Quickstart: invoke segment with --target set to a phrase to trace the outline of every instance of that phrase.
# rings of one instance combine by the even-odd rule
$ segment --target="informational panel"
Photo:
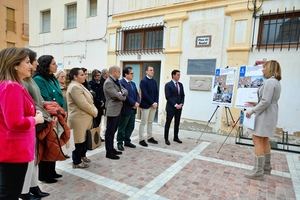
[[[257,104],[258,100],[257,92],[259,87],[263,84],[263,79],[262,66],[260,65],[258,66],[241,66],[239,72],[239,76],[238,85],[235,104],[236,107],[241,108],[253,107]]]
[[[212,77],[215,73],[216,65],[216,59],[188,59],[187,74],[190,75],[212,75]]]
[[[221,69],[216,69],[215,73],[215,77],[213,93],[213,104],[223,105],[228,107],[232,107],[233,92],[235,81],[235,71],[237,71],[233,68],[219,68]]]

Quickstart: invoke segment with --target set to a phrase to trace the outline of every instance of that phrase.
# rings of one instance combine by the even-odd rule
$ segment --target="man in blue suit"
[[[182,143],[182,142],[178,137],[180,119],[185,96],[184,91],[183,85],[179,82],[180,76],[180,71],[178,70],[173,70],[171,74],[172,78],[172,80],[165,85],[165,96],[167,101],[166,108],[166,120],[164,134],[165,143],[170,146],[170,142],[168,138],[170,125],[173,118],[174,117],[175,117],[174,128],[174,136],[173,140],[178,143]]]
[[[140,103],[140,99],[135,83],[131,80],[133,80],[133,72],[132,67],[125,67],[123,70],[123,78],[120,82],[123,87],[128,90],[128,95],[123,105],[121,113],[121,117],[120,122],[118,128],[117,140],[118,144],[117,143],[118,150],[123,151],[124,151],[123,143],[124,141],[124,146],[132,148],[133,148],[137,147],[135,145],[131,143],[131,141],[130,137],[134,129],[135,123],[135,116]]]

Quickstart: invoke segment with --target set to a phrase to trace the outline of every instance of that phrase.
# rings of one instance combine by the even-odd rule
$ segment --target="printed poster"
[[[218,68],[220,69],[216,69],[214,85],[213,94],[213,104],[223,105],[229,107],[233,106],[232,105],[233,96],[233,92],[235,81],[235,71],[237,71],[233,68]]]
[[[239,108],[246,108],[255,106],[257,104],[258,100],[257,92],[259,87],[263,84],[263,80],[264,80],[262,71],[262,67],[263,66],[260,65],[256,66],[241,66],[239,72],[239,76],[237,92],[236,97],[235,106]]]

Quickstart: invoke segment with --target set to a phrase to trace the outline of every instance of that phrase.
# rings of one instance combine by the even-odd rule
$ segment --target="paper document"
[[[243,115],[246,116],[244,118],[243,125],[247,128],[254,130],[255,122],[255,114],[253,114],[252,113],[251,118],[247,118],[246,115],[247,114]]]

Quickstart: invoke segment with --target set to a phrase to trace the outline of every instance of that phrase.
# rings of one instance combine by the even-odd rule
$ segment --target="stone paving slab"
[[[89,157],[92,161],[89,168],[86,169],[86,170],[96,174],[122,182],[135,187],[140,188],[144,187],[147,183],[153,179],[178,160],[179,156],[164,153],[143,148],[138,147],[134,149],[128,148],[127,147],[121,156],[120,155],[121,159],[117,161],[113,161],[105,158],[105,152]]]
[[[173,141],[173,137],[170,137],[169,140],[171,144],[170,145],[166,145],[163,136],[158,134],[154,134],[154,139],[158,141],[158,144],[154,144],[148,143],[149,147],[150,146],[161,148],[170,149],[176,151],[183,152],[187,153],[197,146],[199,144],[197,144],[195,139],[187,138],[185,138],[181,139],[184,144],[179,144]],[[138,144],[136,145],[140,146],[138,143],[138,138],[137,138],[133,140],[133,143]]]
[[[225,144],[219,152],[220,153],[216,153],[221,145],[220,143],[212,143],[200,154],[203,156],[211,157],[234,162],[241,163],[249,165],[253,165],[254,161],[254,158],[253,147],[246,146],[233,144]],[[273,151],[271,154],[271,164],[273,169],[278,171],[285,172],[289,172],[287,161],[285,154]]]
[[[228,199],[243,199],[258,200],[265,199],[269,200],[278,199],[300,199],[300,156],[295,154],[280,153],[272,150],[272,166],[275,170],[262,181],[249,180],[243,176],[250,171],[253,160],[253,147],[234,144],[234,138],[229,138],[219,154],[215,153],[224,140],[224,136],[209,134],[204,134],[200,141],[196,144],[199,132],[180,131],[180,138],[184,142],[180,144],[174,143],[170,136],[171,146],[164,145],[163,136],[163,127],[156,125],[153,129],[155,133],[154,137],[160,141],[158,145],[151,144],[146,148],[138,145],[137,127],[132,137],[133,141],[137,145],[136,149],[126,148],[120,160],[116,161],[105,158],[104,144],[95,150],[88,152],[88,157],[93,161],[88,169],[71,169],[71,159],[61,162],[57,162],[57,170],[65,176],[55,184],[39,184],[43,190],[52,194],[44,200],[53,199],[80,199],[84,200],[101,199],[111,199],[115,200],[126,199],[140,200],[193,199],[207,199],[211,200]]]
[[[291,179],[277,176],[266,176],[264,181],[249,180],[243,176],[249,171],[204,161],[194,160],[183,169],[159,190],[157,194],[173,200],[187,199],[191,200],[196,199],[206,200],[207,199],[211,200],[216,199],[253,199],[257,200],[266,199],[288,199],[292,200],[296,198],[294,193]]]
[[[49,200],[85,200],[106,199],[110,199],[119,200],[128,198],[129,197],[118,192],[107,188],[84,179],[61,171],[56,170],[63,175],[63,179],[58,179],[58,182],[53,184],[42,184],[44,183],[39,184],[42,190],[50,193],[50,196],[42,199]]]

